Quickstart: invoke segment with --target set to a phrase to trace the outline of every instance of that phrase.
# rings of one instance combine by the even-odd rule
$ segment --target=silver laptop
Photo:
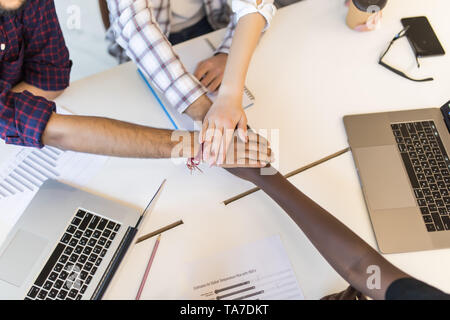
[[[396,253],[445,248],[450,248],[450,159],[450,102],[440,108],[432,108],[417,110],[345,116],[344,121],[372,224],[380,250],[384,253]]]
[[[63,300],[100,299],[105,292],[114,274],[129,248],[135,243],[138,229],[149,216],[163,188],[164,181],[146,209],[142,214],[136,210],[54,181],[49,180],[42,186],[13,229],[0,249],[0,299],[24,299],[41,300],[48,299]]]

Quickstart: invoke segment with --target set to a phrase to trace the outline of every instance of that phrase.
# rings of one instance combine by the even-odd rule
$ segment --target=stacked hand
[[[199,139],[200,139],[199,143],[204,143],[204,148],[203,159],[211,165],[218,165],[222,164],[226,156],[236,131],[238,133],[240,141],[244,143],[248,141],[247,130],[247,119],[245,113],[240,104],[240,98],[233,102],[233,98],[226,98],[218,97],[205,117]]]
[[[249,132],[247,142],[244,142],[238,137],[236,131],[232,136],[230,146],[226,155],[225,156],[223,161],[219,164],[216,165],[223,168],[263,168],[270,164],[273,160],[272,152],[268,141],[264,138],[253,132]],[[199,147],[195,147],[194,152],[199,155],[194,159],[199,162],[204,161],[202,158],[202,149],[200,144]],[[186,150],[190,148],[188,145]]]
[[[203,153],[203,160],[207,162],[211,165],[223,165],[236,130],[242,143],[248,142],[247,131],[247,119],[244,111],[242,107],[242,100],[243,92],[231,92],[223,93],[223,91],[218,94],[217,98],[203,120],[203,126],[199,138],[199,142],[204,144]],[[219,54],[199,63],[194,74],[210,92],[216,91],[219,87],[222,81],[227,60],[227,54]]]
[[[218,166],[224,168],[261,168],[265,167],[273,161],[273,155],[269,144],[267,140],[261,136],[253,132],[249,132],[247,142],[243,142],[237,135],[236,133],[231,136],[231,143],[227,153],[224,159]]]

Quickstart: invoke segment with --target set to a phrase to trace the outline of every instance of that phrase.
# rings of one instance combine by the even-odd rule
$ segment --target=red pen
[[[157,251],[160,242],[161,236],[161,234],[160,234],[157,239],[153,248],[152,253],[148,262],[144,275],[142,280],[136,297],[135,300],[140,300],[141,295],[146,283],[147,278]]]

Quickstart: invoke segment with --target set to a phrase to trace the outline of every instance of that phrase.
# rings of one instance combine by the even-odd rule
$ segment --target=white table
[[[279,10],[271,28],[263,38],[255,54],[250,70],[247,83],[257,98],[257,105],[247,112],[253,128],[280,129],[280,171],[286,172],[317,160],[347,146],[341,117],[345,114],[439,105],[448,99],[450,74],[446,72],[450,56],[423,60],[422,74],[435,76],[436,81],[428,84],[416,84],[401,78],[377,65],[377,59],[388,43],[401,28],[400,17],[427,14],[444,46],[450,48],[449,22],[446,15],[450,5],[446,0],[398,0],[390,3],[385,12],[382,28],[375,32],[361,34],[348,29],[345,24],[345,9],[341,1],[308,0]],[[86,188],[91,191],[142,209],[162,178],[169,179],[166,188],[144,232],[149,232],[180,219],[185,220],[183,226],[164,234],[143,298],[180,299],[187,284],[185,269],[187,263],[201,257],[270,235],[280,234],[306,298],[315,299],[345,288],[346,284],[323,259],[297,227],[262,191],[225,208],[220,202],[251,186],[218,168],[204,168],[205,174],[190,175],[183,165],[176,165],[168,160],[137,160],[112,158]],[[77,82],[58,99],[58,104],[79,114],[104,116],[151,126],[170,128],[170,124],[137,74],[134,65],[126,64]],[[346,154],[293,178],[294,184],[340,219],[373,246],[375,242],[350,154]],[[437,280],[446,278],[449,263],[445,259],[446,251],[387,256],[391,261],[420,278],[450,292],[450,283]],[[153,243],[149,241],[135,248],[124,271],[108,292],[107,298],[133,299]],[[406,41],[392,51],[392,61],[410,68],[414,61],[413,54]],[[183,51],[187,43],[176,48]]]
[[[342,119],[345,114],[376,112],[392,110],[441,106],[450,99],[450,74],[447,69],[450,64],[450,53],[442,57],[422,59],[422,67],[417,74],[414,56],[406,38],[398,40],[385,60],[414,76],[435,76],[435,81],[428,83],[416,83],[402,78],[378,65],[378,60],[390,41],[403,28],[399,20],[404,17],[427,15],[444,47],[450,50],[450,22],[446,14],[450,9],[450,1],[415,1],[403,0],[389,1],[379,30],[368,33],[358,33],[348,28],[345,23],[346,9],[340,0],[306,0],[278,11],[270,31],[264,36],[252,61],[248,81],[258,100],[257,108],[249,110],[248,115],[251,125],[255,128],[281,128],[280,166],[281,172],[287,172],[331,154],[348,146]]]
[[[445,67],[449,65],[449,55],[422,61],[421,75],[433,75],[436,79],[433,83],[417,84],[403,79],[385,70],[377,64],[377,59],[394,35],[401,30],[400,17],[427,14],[445,48],[450,44],[450,34],[444,32],[450,25],[443,7],[450,8],[446,1],[398,0],[389,4],[385,11],[382,29],[375,32],[361,34],[348,29],[344,22],[346,10],[341,1],[312,0],[299,3],[280,10],[267,34],[263,37],[252,62],[247,83],[257,98],[257,105],[248,111],[250,124],[255,128],[280,128],[280,144],[279,148],[280,170],[286,172],[328,155],[348,145],[341,117],[346,114],[381,111],[439,105],[448,99],[450,76]],[[281,234],[296,273],[307,298],[315,299],[331,292],[345,288],[346,284],[323,259],[299,230],[269,198],[260,192],[227,207],[220,204],[222,200],[247,188],[249,184],[238,180],[219,169],[207,169],[204,175],[190,175],[183,166],[175,166],[168,161],[113,159],[92,184],[92,189],[117,199],[143,207],[152,189],[145,181],[158,181],[165,177],[169,178],[167,187],[146,230],[150,231],[182,218],[186,224],[164,235],[152,272],[151,279],[144,292],[144,298],[181,298],[188,281],[182,267],[197,258],[272,234]],[[60,99],[60,103],[79,113],[109,116],[142,124],[166,127],[170,125],[137,75],[133,64],[127,64],[77,83]],[[350,153],[295,177],[292,181],[321,205],[332,212],[373,246],[376,245]],[[445,266],[438,270],[425,268],[420,256],[434,256],[436,261],[445,256],[443,251],[388,256],[391,261],[420,278],[450,291],[450,284],[437,281],[439,275],[444,275]],[[393,49],[388,61],[414,75],[414,57],[406,39]],[[141,275],[133,277],[127,272],[126,281],[117,283],[108,294],[109,298],[133,298]],[[130,270],[143,270],[153,241],[136,248],[130,261]],[[179,52],[186,48],[191,50],[193,42],[203,40],[197,39],[176,47]],[[219,32],[209,37],[217,39]]]

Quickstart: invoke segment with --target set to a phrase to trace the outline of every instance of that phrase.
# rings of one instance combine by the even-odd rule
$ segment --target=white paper
[[[186,299],[214,300],[303,300],[304,296],[301,290],[283,245],[279,236],[272,236],[213,256],[204,258],[191,264],[189,268],[189,282],[192,286],[187,294]]]

